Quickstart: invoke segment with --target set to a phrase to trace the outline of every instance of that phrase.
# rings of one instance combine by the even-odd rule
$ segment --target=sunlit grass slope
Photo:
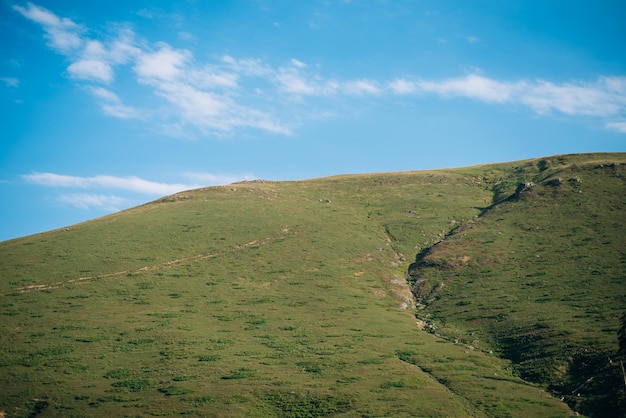
[[[0,243],[0,411],[9,416],[157,416],[185,414],[195,416],[494,416],[571,416],[574,412],[544,389],[560,390],[568,384],[567,358],[558,357],[562,347],[592,348],[596,354],[614,349],[619,310],[624,308],[624,207],[623,154],[577,156],[450,170],[345,176],[297,182],[248,182],[185,192],[103,218],[59,230]],[[517,336],[539,331],[546,348],[531,346],[519,358]],[[410,269],[421,303],[416,320],[407,274]],[[520,180],[538,183],[510,199]],[[558,358],[556,378],[540,361]],[[456,260],[466,260],[443,268],[427,259]],[[558,199],[579,199],[581,207],[577,210]],[[576,164],[588,171],[574,184]],[[564,183],[554,186],[542,184],[561,175]]]
[[[522,378],[539,384],[562,397],[579,411],[597,417],[620,417],[626,414],[623,373],[617,355],[620,317],[626,308],[626,166],[623,156],[563,156],[519,163],[513,182],[503,178],[495,189],[493,206],[487,207],[479,218],[456,229],[443,241],[421,254],[410,269],[415,290],[422,305],[418,316],[435,327],[439,335],[487,350],[493,350],[514,362],[516,370]]]

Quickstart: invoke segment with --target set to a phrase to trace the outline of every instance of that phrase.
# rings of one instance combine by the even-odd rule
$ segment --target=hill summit
[[[495,417],[562,416],[621,417],[626,413],[625,355],[626,337],[626,153],[566,155],[454,169],[341,176],[293,182],[257,181],[186,191],[138,207],[70,227],[0,243],[0,332],[0,416],[148,416],[155,415],[299,417],[330,416],[413,416]]]

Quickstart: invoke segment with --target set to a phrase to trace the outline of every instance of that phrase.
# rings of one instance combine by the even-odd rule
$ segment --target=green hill
[[[626,409],[618,340],[620,316],[626,309],[626,154],[585,154],[446,170],[342,176],[295,182],[256,181],[189,191],[92,221],[49,232],[0,243],[0,416],[163,416],[167,415],[289,417],[327,416],[568,417],[578,412],[592,416],[622,416]]]

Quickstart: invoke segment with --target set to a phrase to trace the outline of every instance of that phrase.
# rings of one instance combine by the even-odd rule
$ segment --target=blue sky
[[[626,1],[528,0],[523,1],[369,0],[282,0],[92,1],[46,0],[31,2],[0,0],[0,113],[3,122],[0,146],[0,240],[59,228],[144,203],[182,190],[249,179],[294,180],[341,174],[431,169],[516,160],[564,153],[626,151]]]

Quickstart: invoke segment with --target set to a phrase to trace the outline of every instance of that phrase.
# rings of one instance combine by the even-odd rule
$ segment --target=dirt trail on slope
[[[99,275],[74,278],[47,284],[35,284],[16,288],[0,293],[3,297],[11,293],[25,293],[29,292],[50,290],[69,285],[77,285],[91,283],[103,279],[107,279],[136,273],[140,273],[163,269],[185,263],[204,260],[247,249],[248,248],[268,244],[286,235],[291,231],[283,229],[283,235],[254,240],[242,245],[237,245],[218,252],[200,254],[168,261],[147,266],[132,270],[127,270]]]

